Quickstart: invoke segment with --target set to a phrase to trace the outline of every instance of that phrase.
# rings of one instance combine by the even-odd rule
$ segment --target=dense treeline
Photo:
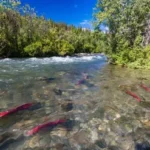
[[[96,24],[98,26],[102,24],[109,29],[108,31],[106,40],[107,44],[106,43],[107,48],[105,49],[107,54],[112,58],[112,62],[116,64],[120,64],[130,66],[136,68],[143,67],[150,68],[150,0],[98,0],[95,14]]]
[[[103,52],[107,54],[111,58],[111,62],[115,64],[120,64],[126,66],[130,66],[136,68],[142,67],[150,68],[150,0],[98,0],[97,5],[95,12],[95,31],[85,30],[81,28],[77,28],[72,25],[67,25],[64,23],[56,23],[51,20],[48,20],[43,17],[37,16],[34,10],[28,5],[22,6],[19,0],[0,0],[0,57],[30,57],[37,56],[35,57],[55,56],[59,55],[60,56],[71,55],[75,53],[92,53]],[[100,31],[100,26],[102,25],[108,29],[106,33]]]
[[[51,20],[47,20],[43,17],[37,16],[34,10],[29,5],[23,6],[21,5],[20,1],[12,0],[10,1],[6,0],[0,0],[0,57],[30,57],[34,56],[39,57],[50,56],[54,56],[61,55],[59,56],[71,55],[75,53],[91,53],[99,52],[103,51],[104,46],[104,42],[105,34],[98,32],[92,32],[89,30],[84,30],[81,28],[77,28],[73,26],[69,26],[64,23],[56,23]]]

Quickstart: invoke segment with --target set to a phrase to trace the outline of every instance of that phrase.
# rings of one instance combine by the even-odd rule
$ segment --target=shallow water
[[[63,57],[56,57],[39,59],[35,58],[25,59],[6,59],[0,60],[0,111],[4,111],[29,102],[33,102],[36,106],[34,108],[21,111],[0,119],[0,150],[41,150],[45,149],[58,150],[98,150],[102,149],[107,150],[135,150],[138,145],[142,144],[147,146],[150,141],[150,93],[147,92],[138,85],[142,82],[150,88],[150,75],[149,71],[139,70],[134,70],[113,66],[109,66],[106,62],[106,58],[101,55],[96,55],[92,56],[72,57],[61,58]],[[45,122],[54,121],[60,119],[65,119],[66,123],[50,128],[45,128],[33,136],[27,137],[25,133],[34,127]],[[127,89],[137,94],[142,100],[140,103],[133,97],[124,93]]]

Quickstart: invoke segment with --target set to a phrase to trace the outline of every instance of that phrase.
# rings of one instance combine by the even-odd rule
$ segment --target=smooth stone
[[[103,131],[105,129],[101,127],[103,126],[99,126],[98,129],[99,131]]]
[[[120,118],[122,116],[120,114],[116,114],[116,116],[115,120]]]
[[[98,139],[98,133],[96,129],[92,129],[91,132],[91,139],[92,143],[95,143]]]
[[[37,134],[36,136],[32,137],[29,141],[28,140],[26,144],[25,142],[25,147],[35,148],[40,147],[40,142],[39,144],[40,138]]]
[[[61,96],[63,92],[61,91],[63,90],[57,89],[53,89],[54,93],[57,95]]]
[[[132,150],[132,148],[134,144],[134,143],[131,138],[129,141],[129,139],[127,140],[122,142],[121,147],[123,150]]]
[[[90,141],[89,136],[90,135],[86,132],[88,131],[82,130],[78,132],[73,135],[70,140],[73,142],[71,143],[85,144],[86,144]]]
[[[62,127],[58,127],[60,128],[55,128],[55,131],[54,129],[51,133],[50,131],[50,136],[57,136],[62,137],[66,137],[68,133],[67,129]]]
[[[150,120],[146,120],[142,121],[144,125],[146,128],[150,128]]]

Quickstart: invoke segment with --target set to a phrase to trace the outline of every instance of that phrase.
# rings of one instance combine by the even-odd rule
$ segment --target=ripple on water
[[[150,74],[146,71],[134,70],[112,66],[105,65],[105,58],[100,55],[95,56],[69,57],[36,58],[24,59],[8,59],[0,60],[0,82],[0,99],[1,101],[0,110],[3,111],[28,102],[32,101],[39,104],[39,108],[28,110],[24,110],[5,118],[0,118],[0,140],[3,140],[7,142],[7,138],[2,137],[3,133],[15,133],[15,137],[20,137],[20,132],[24,138],[16,138],[12,141],[10,140],[7,144],[7,150],[11,150],[30,149],[34,150],[39,149],[56,149],[54,150],[67,149],[73,150],[80,149],[85,150],[89,149],[96,150],[100,149],[117,150],[135,150],[136,145],[141,144],[145,142],[149,142],[150,136],[149,129],[150,111],[149,104],[150,94],[145,91],[137,85],[142,82],[150,88]],[[24,137],[24,132],[44,122],[53,121],[58,119],[67,119],[66,123],[52,128],[44,128],[39,132],[33,136],[29,137]],[[133,97],[125,93],[126,88],[140,96],[143,102],[138,103]],[[86,81],[81,84],[76,83],[83,79]],[[90,77],[85,78],[85,74]],[[6,69],[6,72],[1,71]]]

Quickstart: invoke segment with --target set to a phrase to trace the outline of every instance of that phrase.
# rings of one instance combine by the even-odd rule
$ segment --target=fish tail
[[[143,84],[139,85],[148,92],[150,92],[150,88]]]
[[[34,104],[31,103],[28,103],[17,107],[4,112],[0,112],[0,117],[4,117],[10,114],[18,112],[18,111],[27,109]]]
[[[29,136],[30,136],[37,133],[40,129],[50,126],[56,126],[57,125],[65,122],[65,120],[57,120],[55,121],[46,123],[39,125],[28,131],[27,131],[26,135]]]
[[[36,133],[40,130],[40,127],[38,126],[36,127],[35,127],[32,129],[28,131],[27,131],[26,135],[29,136],[30,136]]]

